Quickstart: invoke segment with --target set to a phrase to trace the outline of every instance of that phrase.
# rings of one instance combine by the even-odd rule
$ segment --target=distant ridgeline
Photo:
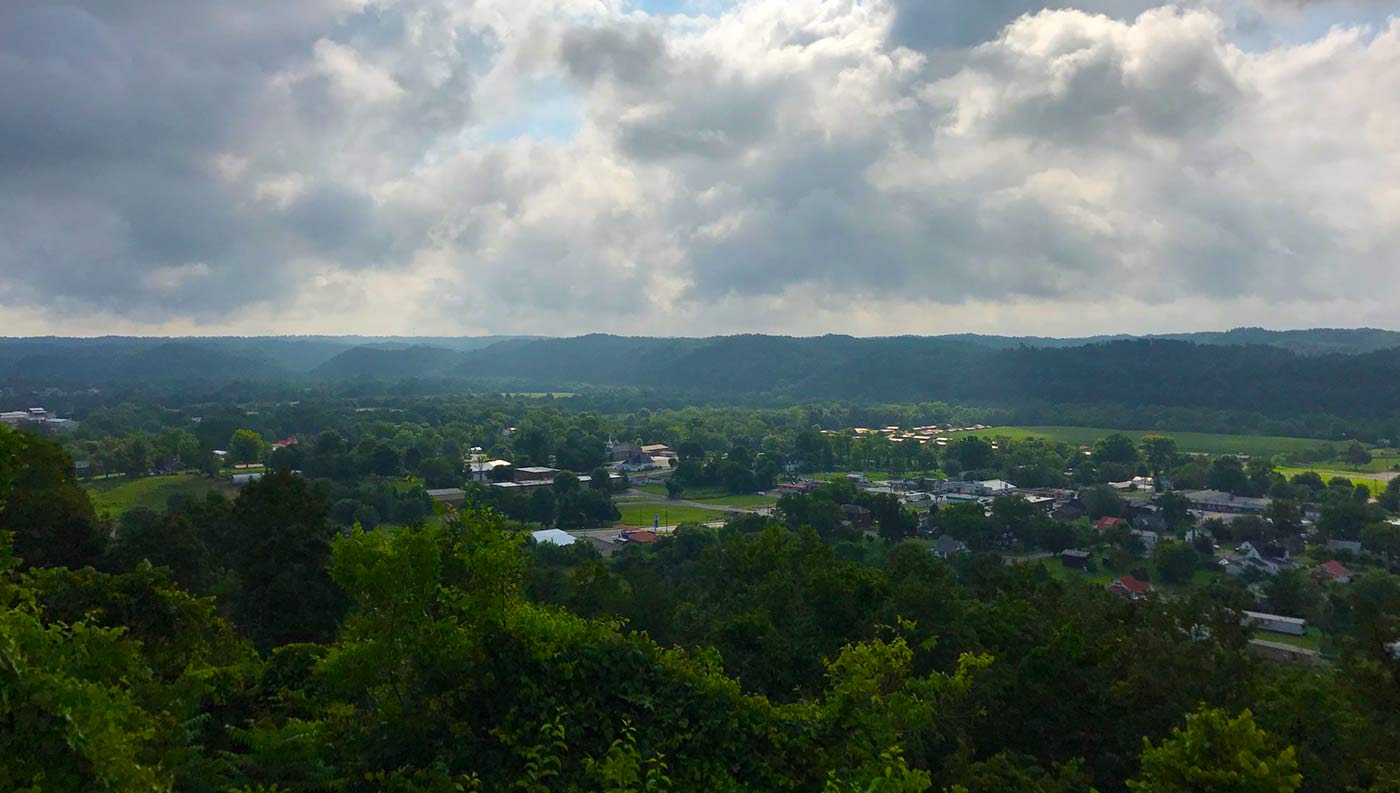
[[[584,387],[628,387],[708,399],[784,402],[839,400],[890,403],[938,401],[999,406],[1064,405],[1116,405],[1247,412],[1270,416],[1325,415],[1380,418],[1394,415],[1400,402],[1400,333],[1373,329],[1284,331],[1241,329],[1228,332],[1133,338],[1052,339],[975,336],[860,338],[837,336],[802,338],[750,335],[704,338],[653,338],[594,335],[563,339],[514,337],[369,339],[355,337],[0,339],[0,381],[30,387],[142,383],[233,382],[324,383],[424,380],[501,385],[520,391],[572,391]]]

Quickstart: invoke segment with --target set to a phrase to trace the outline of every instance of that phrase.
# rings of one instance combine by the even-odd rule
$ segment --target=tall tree
[[[1302,783],[1293,747],[1277,748],[1266,732],[1258,727],[1248,710],[1234,717],[1219,709],[1203,709],[1187,717],[1187,725],[1173,730],[1171,736],[1155,747],[1144,739],[1140,778],[1128,782],[1128,790],[1143,793],[1293,793]]]
[[[233,600],[236,621],[258,648],[265,649],[292,642],[325,640],[333,633],[343,609],[342,595],[326,572],[335,531],[330,521],[330,501],[303,478],[284,471],[273,471],[258,481],[244,486],[233,506],[233,560],[240,586]]]
[[[107,543],[108,529],[96,514],[87,493],[77,482],[71,457],[54,441],[35,435],[0,428],[0,480],[9,482],[9,494],[0,507],[0,532],[13,532],[13,551],[25,564],[35,567],[52,566],[80,567],[99,563]]]
[[[229,459],[236,464],[248,464],[257,462],[261,459],[265,446],[263,439],[257,432],[247,429],[239,429],[233,433],[229,441]]]

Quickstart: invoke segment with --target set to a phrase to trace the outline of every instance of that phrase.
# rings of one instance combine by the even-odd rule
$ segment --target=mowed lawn
[[[1282,453],[1312,450],[1330,442],[1321,440],[1289,437],[1218,434],[1161,430],[1119,430],[1104,428],[1052,426],[1033,426],[1029,427],[998,427],[950,436],[954,438],[969,434],[991,439],[1002,437],[1017,440],[1034,437],[1046,438],[1081,446],[1090,446],[1110,434],[1121,433],[1137,441],[1147,435],[1165,435],[1175,439],[1181,452],[1219,455],[1231,454],[1267,457]]]
[[[237,488],[225,481],[210,479],[198,474],[178,474],[166,476],[156,476],[133,479],[125,478],[114,478],[95,480],[83,483],[98,511],[118,515],[137,507],[164,510],[172,496],[183,494],[198,499],[213,491],[218,491],[231,498],[237,493]]]
[[[776,498],[760,494],[750,494],[732,495],[720,488],[696,488],[686,490],[679,496],[679,500],[692,501],[722,507],[749,509],[771,506],[776,504]],[[636,489],[645,493],[665,497],[666,491],[664,485],[645,485]],[[629,500],[625,497],[619,501]]]
[[[678,525],[684,523],[705,523],[725,519],[726,512],[718,510],[708,510],[694,507],[675,505],[668,505],[664,502],[653,502],[649,503],[633,503],[617,504],[622,516],[616,523],[629,526],[646,527],[652,526],[654,517],[660,519],[660,525]]]

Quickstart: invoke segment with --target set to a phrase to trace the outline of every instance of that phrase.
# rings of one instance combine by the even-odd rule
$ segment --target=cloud
[[[1160,323],[1233,316],[1257,324],[1392,324],[1400,289],[1386,280],[1400,264],[1400,108],[1374,98],[1400,94],[1400,21],[1374,22],[1381,4],[1254,0],[1033,2],[1029,0],[748,0],[695,15],[652,16],[621,0],[310,0],[304,3],[123,0],[54,3],[18,0],[0,25],[0,300],[0,324],[43,329],[431,332],[913,332],[952,330],[1171,330]]]

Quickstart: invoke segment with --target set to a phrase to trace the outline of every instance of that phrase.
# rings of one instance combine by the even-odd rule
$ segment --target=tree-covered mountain
[[[399,380],[415,377],[438,377],[449,374],[461,364],[463,353],[445,348],[423,345],[404,347],[396,345],[363,345],[345,350],[314,368],[310,373],[314,378],[331,380],[360,379]]]
[[[1192,341],[1157,337],[1120,339],[1072,345],[990,337],[793,337],[748,335],[695,338],[628,337],[596,334],[572,338],[494,338],[420,341],[311,338],[237,339],[45,339],[0,341],[0,379],[25,386],[176,382],[395,383],[412,379],[509,390],[570,391],[591,387],[627,387],[697,399],[791,404],[831,400],[890,403],[935,401],[1013,407],[1068,405],[1154,406],[1201,411],[1240,411],[1272,416],[1328,415],[1362,417],[1389,416],[1400,401],[1400,346],[1357,352],[1382,343],[1390,331],[1273,331],[1243,329]],[[1247,343],[1270,338],[1279,343]]]
[[[537,389],[566,389],[573,385],[629,385],[710,395],[765,396],[778,401],[845,400],[891,402],[940,401],[995,404],[1105,404],[1174,406],[1206,410],[1244,410],[1265,413],[1329,413],[1339,415],[1389,414],[1400,397],[1400,349],[1353,355],[1331,354],[1305,355],[1270,346],[1208,345],[1161,339],[1124,340],[1066,348],[991,348],[939,338],[910,337],[869,339],[835,336],[808,338],[746,336],[669,340],[590,336],[495,346],[467,355],[459,373],[464,377],[513,381]]]

